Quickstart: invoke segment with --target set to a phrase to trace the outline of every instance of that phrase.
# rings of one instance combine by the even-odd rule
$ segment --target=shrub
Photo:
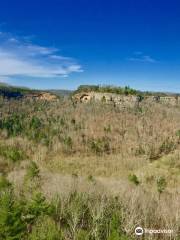
[[[106,127],[104,127],[104,131],[108,133],[112,132],[111,131],[111,127],[110,124]]]
[[[100,155],[104,153],[109,154],[110,152],[110,146],[108,138],[104,137],[102,138],[94,139],[90,140],[90,147],[92,151],[98,155]]]
[[[157,189],[160,194],[164,191],[167,185],[166,179],[165,178],[161,176],[161,178],[160,176],[157,180]]]
[[[109,240],[118,240],[120,238],[120,234],[117,230],[119,227],[120,229],[120,223],[121,225],[120,221],[119,216],[118,217],[115,213],[112,217],[112,219],[110,221],[110,228],[109,226],[110,230],[109,228],[110,232],[109,230],[110,233],[108,239]]]
[[[75,191],[74,193],[73,191],[67,200],[64,207],[65,209],[63,216],[63,220],[64,224],[63,224],[65,228],[68,228],[68,233],[71,237],[73,239],[77,239],[74,237],[76,237],[78,233],[81,228],[80,226],[82,225],[82,227],[88,226],[89,218],[89,210],[87,204],[87,196],[82,195],[84,194],[79,194]]]
[[[100,198],[95,204],[95,205],[92,210],[93,211],[92,218],[92,224],[91,228],[95,230],[93,232],[90,236],[94,239],[98,239],[102,240],[107,239],[109,240],[114,239],[112,240],[120,239],[123,234],[122,225],[121,226],[122,221],[121,214],[121,206],[117,199],[115,198],[110,198],[106,199]]]
[[[37,219],[35,224],[32,228],[32,232],[30,234],[28,238],[28,240],[63,240],[62,235],[55,222],[50,217],[46,216],[42,216]]]
[[[134,174],[130,174],[128,177],[129,181],[135,184],[135,185],[139,185],[140,183],[140,181],[139,181],[137,176]]]
[[[26,225],[22,218],[23,205],[20,202],[16,201],[12,191],[6,191],[0,193],[0,239],[5,240],[17,240],[22,239],[25,234],[26,229]]]
[[[0,146],[0,156],[6,157],[5,158],[10,160],[14,162],[21,161],[19,160],[23,160],[27,157],[23,150],[22,150],[15,146],[6,146],[2,145],[4,146]]]
[[[109,229],[109,235],[107,239],[108,240],[130,240],[130,238],[128,237],[122,232],[121,227],[121,223],[120,219],[121,220],[119,215],[115,213],[112,214],[112,219],[110,220]]]
[[[38,129],[42,127],[42,121],[38,118],[39,117],[33,116],[31,120],[29,125],[31,129],[36,130],[34,129]]]
[[[25,212],[26,218],[29,223],[33,223],[37,218],[38,217],[42,215],[49,215],[53,213],[53,206],[47,202],[44,196],[39,192],[40,193],[35,193],[33,197],[28,201],[26,205]]]
[[[106,97],[104,95],[101,99],[101,100],[103,103],[106,102]]]
[[[72,117],[71,122],[74,126],[76,124],[76,120],[73,118]]]
[[[141,101],[145,98],[141,95],[137,95],[137,101],[139,102],[143,102]]]
[[[180,130],[176,131],[176,137],[177,135],[180,139]]]
[[[89,240],[90,238],[89,239],[90,233],[86,230],[80,229],[82,230],[79,230],[76,236],[76,239],[79,240]]]
[[[32,161],[31,161],[27,169],[27,173],[26,176],[31,179],[36,178],[34,177],[39,177],[39,172],[40,172],[38,167],[36,163]]]
[[[72,138],[68,136],[64,138],[64,143],[67,147],[71,149],[73,144],[72,139]]]
[[[0,162],[0,174],[4,174],[8,173],[11,168],[10,164],[6,161],[3,160],[5,159],[1,159]]]
[[[7,180],[5,176],[1,175],[0,176],[0,191],[3,189],[5,189],[11,186],[11,183]]]
[[[64,146],[63,147],[63,152],[67,154],[68,154],[72,153],[73,147],[73,141],[71,137],[69,136],[66,136],[60,140],[62,141]]]
[[[133,95],[138,93],[138,91],[129,87],[129,86],[122,87],[118,87],[105,85],[106,86],[94,85],[80,85],[76,91],[77,93],[80,92],[89,92],[93,91],[98,92],[112,93],[130,95],[132,94]]]
[[[60,125],[63,126],[65,125],[65,121],[62,117],[60,120]]]
[[[7,117],[0,121],[0,129],[6,129],[8,134],[8,136],[15,136],[20,135],[23,131],[24,127],[23,125],[24,115],[22,114],[16,115],[18,114],[12,114],[12,115]]]
[[[89,175],[87,179],[88,179],[89,182],[95,183],[96,182],[95,178],[91,175]]]
[[[0,239],[5,240],[17,240],[21,239],[36,240],[62,240],[66,239],[87,240],[93,239],[106,240],[124,240],[129,239],[123,231],[122,226],[121,210],[122,208],[120,203],[117,198],[108,198],[104,196],[91,196],[87,194],[80,194],[76,192],[71,193],[70,196],[62,200],[58,198],[58,201],[49,204],[41,193],[36,193],[31,199],[27,199],[22,195],[17,198],[13,193],[12,188],[11,191],[8,190],[0,192]]]
[[[15,197],[13,192],[13,188],[9,190],[3,191],[0,192],[0,239],[5,240],[11,240],[28,239],[25,238],[33,225],[37,221],[38,217],[51,215],[53,212],[53,206],[47,203],[44,197],[39,193],[35,195],[32,199],[28,200],[23,197],[19,198]],[[54,225],[49,222],[51,227]],[[55,239],[53,238],[46,238],[49,239]],[[49,225],[45,227],[48,228]],[[49,233],[50,235],[50,230]]]

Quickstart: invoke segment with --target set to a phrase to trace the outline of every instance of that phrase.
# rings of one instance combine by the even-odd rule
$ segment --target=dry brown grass
[[[39,116],[46,126],[50,120],[55,119],[54,124],[51,125],[56,133],[54,136],[49,135],[50,140],[50,144],[47,146],[41,143],[35,143],[24,136],[20,136],[11,138],[7,138],[6,134],[2,130],[0,143],[11,145],[19,144],[27,154],[29,158],[37,163],[41,171],[41,186],[44,193],[50,197],[56,194],[67,195],[74,189],[80,192],[89,192],[92,194],[113,195],[118,196],[119,200],[123,203],[124,209],[123,225],[126,232],[132,233],[135,226],[139,225],[153,229],[173,229],[177,234],[180,229],[180,191],[179,187],[180,181],[180,136],[177,134],[180,129],[180,106],[168,106],[154,103],[154,104],[143,103],[139,108],[134,108],[122,109],[108,105],[88,103],[84,104],[73,105],[69,100],[47,104],[42,110],[34,112],[33,107],[33,103],[29,103],[27,110],[23,102],[21,106],[14,102],[10,109],[24,110],[30,117],[33,115]],[[16,183],[17,188],[23,187],[23,174],[18,174],[19,165],[17,165],[16,170],[9,175],[9,179]],[[160,176],[165,178],[167,185],[162,193],[158,193],[157,182]],[[135,174],[140,182],[137,186],[132,182],[129,181],[128,174]],[[147,236],[147,239],[155,239],[155,236]],[[27,167],[21,165],[21,172]],[[162,235],[160,239],[169,239]],[[71,138],[71,141],[61,140]],[[171,239],[177,239],[176,237],[172,237]],[[8,115],[7,110],[5,115]]]

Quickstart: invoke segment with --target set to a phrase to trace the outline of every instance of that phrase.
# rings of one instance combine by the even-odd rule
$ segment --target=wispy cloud
[[[63,76],[67,76],[72,73],[77,72],[83,72],[82,67],[72,58],[63,56],[59,54],[59,50],[57,48],[51,47],[40,46],[28,41],[25,41],[24,38],[20,38],[14,37],[9,34],[1,32],[0,37],[0,79],[8,79],[19,76],[24,77],[49,78]]]
[[[154,63],[158,61],[156,60],[150,56],[149,55],[145,55],[143,52],[137,51],[139,52],[134,52],[132,57],[129,57],[128,59],[129,61],[140,62]]]
[[[9,83],[10,82],[10,78],[5,76],[0,76],[0,83]]]

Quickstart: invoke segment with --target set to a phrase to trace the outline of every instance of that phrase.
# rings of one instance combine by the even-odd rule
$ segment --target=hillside
[[[27,94],[29,94],[38,93],[39,91],[26,88],[22,87],[18,87],[9,85],[2,83],[0,85],[0,96],[8,98],[21,98]]]
[[[69,98],[61,98],[57,101],[28,101],[23,97],[21,102],[12,99],[8,101],[2,99],[0,106],[0,210],[9,219],[13,213],[14,219],[9,223],[0,214],[0,225],[7,229],[7,233],[14,237],[31,240],[37,235],[39,240],[43,234],[52,234],[52,239],[64,240],[81,239],[119,240],[134,240],[134,226],[148,226],[152,229],[173,229],[175,234],[179,228],[180,216],[179,212],[180,206],[179,191],[180,177],[179,173],[180,167],[180,110],[179,106],[164,105],[151,102],[142,102],[137,106],[130,108],[120,108],[100,102],[89,102],[89,104],[73,103]],[[154,239],[169,239],[165,234],[159,238],[158,234]],[[17,221],[20,227],[17,234],[16,228]]]
[[[43,93],[48,93],[58,97],[68,97],[77,95],[83,93],[89,93],[93,92],[101,94],[116,94],[118,95],[133,96],[131,95],[144,97],[149,96],[157,96],[166,97],[164,96],[173,97],[178,97],[180,94],[159,92],[149,92],[147,91],[145,92],[133,89],[127,86],[125,87],[108,86],[92,85],[80,85],[75,91],[69,90],[58,89],[40,90],[21,87],[12,86],[4,83],[0,83],[0,96],[7,98],[16,98],[14,99],[22,98],[27,96],[31,97],[36,96],[40,95]]]
[[[68,97],[74,92],[70,90],[58,89],[49,89],[48,92],[50,92],[57,95],[57,96],[62,97]]]
[[[5,84],[1,83],[0,86],[0,96],[7,99],[21,99],[23,98],[30,99],[43,100],[41,99],[47,100],[49,101],[58,99],[58,96],[63,96],[61,93],[60,95],[61,89],[57,95],[57,92],[49,91],[36,90],[23,87],[18,87]]]

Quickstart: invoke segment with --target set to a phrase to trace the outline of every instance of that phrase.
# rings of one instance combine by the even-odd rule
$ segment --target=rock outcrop
[[[41,92],[37,93],[33,93],[27,94],[23,97],[26,99],[33,100],[42,100],[51,101],[55,101],[59,98],[57,96],[48,92]]]
[[[101,101],[108,104],[109,103],[110,104],[121,105],[132,106],[142,101],[151,102],[157,102],[166,104],[175,105],[180,104],[180,97],[174,96],[146,96],[142,97],[137,95],[123,95],[112,93],[108,93],[92,92],[86,93],[88,92],[80,92],[82,93],[78,93],[73,96],[73,100],[76,102],[81,102],[83,103],[93,101]]]

